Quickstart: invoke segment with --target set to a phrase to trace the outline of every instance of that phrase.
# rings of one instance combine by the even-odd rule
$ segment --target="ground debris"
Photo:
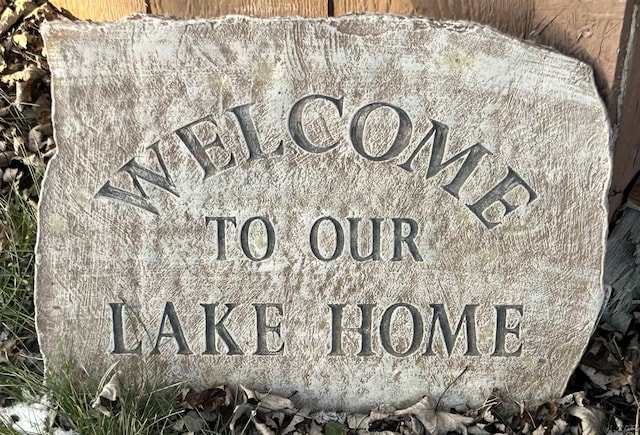
[[[55,148],[51,123],[50,75],[43,42],[39,32],[42,21],[63,17],[55,7],[43,0],[15,0],[7,3],[0,14],[0,53],[2,54],[0,64],[0,195],[10,190],[18,190],[24,196],[38,200],[38,189],[32,187],[41,176],[48,159],[54,154]]]
[[[227,385],[196,393],[190,392],[181,400],[186,409],[173,427],[181,433],[199,433],[199,431],[228,429],[233,434],[308,434],[319,433],[331,435],[363,434],[442,435],[453,433],[482,435],[489,434],[521,434],[544,435],[569,434],[604,434],[609,426],[622,430],[626,427],[620,418],[615,417],[610,424],[606,413],[597,405],[592,405],[583,392],[572,393],[558,399],[549,401],[531,410],[522,404],[496,394],[489,398],[484,405],[476,409],[436,409],[437,400],[427,395],[413,405],[399,410],[387,405],[372,409],[369,413],[323,412],[314,413],[295,407],[295,400],[270,393],[263,393],[240,385],[232,401],[228,400],[232,391]],[[205,412],[203,403],[214,404],[215,411]],[[193,403],[186,399],[187,396],[196,399]],[[233,406],[233,412],[229,415],[227,411]]]
[[[121,381],[122,373],[118,371],[115,371],[115,364],[107,372],[106,376],[110,373],[114,372],[111,376],[108,382],[104,383],[102,389],[91,404],[92,408],[107,417],[111,417],[118,406],[119,400],[122,395],[122,385]]]

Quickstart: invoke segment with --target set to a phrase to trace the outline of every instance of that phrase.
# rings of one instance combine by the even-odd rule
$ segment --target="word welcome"
[[[431,129],[420,139],[412,144],[413,123],[405,110],[392,104],[383,102],[372,102],[358,109],[351,118],[349,129],[350,145],[358,156],[372,162],[391,162],[409,174],[415,171],[413,165],[416,157],[431,145],[430,157],[426,170],[426,178],[431,179],[451,165],[459,165],[454,177],[440,187],[459,201],[460,189],[465,185],[485,157],[493,154],[479,142],[444,160],[449,127],[441,122],[431,119]],[[113,186],[108,179],[93,197],[120,202],[159,215],[158,207],[144,189],[141,180],[178,197],[181,195],[174,183],[157,141],[147,148],[154,153],[162,173],[157,172],[141,164],[133,157],[116,171],[128,174],[132,180],[134,191]],[[239,157],[224,144],[218,133],[210,143],[202,143],[194,131],[194,127],[207,123],[218,130],[218,124],[211,114],[192,122],[174,131],[188,153],[197,162],[203,173],[203,182],[222,172],[238,166]],[[537,198],[536,191],[512,168],[508,166],[505,177],[473,202],[465,205],[482,223],[486,228],[492,229],[503,222],[489,220],[484,212],[495,204],[502,204],[504,217],[523,204],[513,204],[504,197],[519,186],[528,193],[527,205]],[[304,111],[307,106],[322,101],[329,102],[335,109],[334,113],[326,113],[327,122],[343,117],[343,97],[337,98],[320,94],[310,94],[296,101],[291,107],[287,122],[287,129],[293,143],[304,152],[318,155],[330,152],[342,144],[337,142],[327,146],[321,146],[309,140],[303,124]],[[225,113],[235,119],[246,148],[244,164],[260,159],[284,155],[284,140],[280,140],[273,150],[266,152],[250,110],[251,103],[230,108]],[[391,109],[397,116],[397,120],[388,120],[397,124],[397,130],[391,144],[377,144],[373,146],[365,144],[365,137],[370,138],[377,136],[366,132],[370,126],[366,123],[372,113],[381,109]],[[207,151],[214,148],[226,154],[226,160],[217,165]],[[412,150],[404,161],[398,161],[402,153]],[[372,154],[368,149],[385,149],[382,153]]]
[[[464,335],[464,356],[482,356],[478,343],[478,325],[476,320],[477,304],[465,305],[454,329],[444,304],[430,304],[430,321],[426,323],[418,307],[407,303],[396,303],[385,308],[378,321],[374,322],[375,302],[354,305],[343,304],[328,304],[331,316],[331,330],[327,335],[327,343],[330,350],[327,355],[337,357],[351,355],[370,357],[378,355],[374,349],[373,335],[378,334],[379,351],[400,358],[407,357],[418,352],[425,357],[438,355],[434,345],[438,336],[444,345],[445,356],[452,357],[460,335]],[[254,303],[254,316],[243,319],[246,328],[254,328],[256,345],[253,355],[284,355],[286,344],[283,335],[284,309],[282,303]],[[204,331],[202,355],[245,355],[246,349],[242,349],[227,328],[226,323],[239,305],[235,303],[203,303]],[[523,316],[523,305],[494,305],[493,348],[488,354],[492,357],[520,357],[522,352],[521,324]],[[190,355],[194,353],[184,334],[179,317],[172,302],[167,302],[161,316],[154,347],[145,351],[152,355],[159,354],[171,341],[178,355]],[[138,340],[136,344],[130,347],[125,343],[123,314],[125,303],[109,303],[112,312],[113,354],[123,354],[138,355],[143,353],[142,341]],[[412,331],[404,347],[394,343],[396,335],[393,330],[393,317],[403,310],[409,314]],[[361,320],[359,326],[345,326],[343,320],[345,308],[353,309],[357,308]],[[356,334],[360,341],[359,349],[344,350],[343,337],[347,334]],[[267,318],[276,319],[277,323],[268,323]],[[225,312],[217,315],[223,306]],[[219,345],[220,341],[224,345],[223,350]],[[489,331],[479,334],[485,336]]]

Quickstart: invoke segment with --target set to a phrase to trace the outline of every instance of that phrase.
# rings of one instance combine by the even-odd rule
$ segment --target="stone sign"
[[[52,72],[55,133],[59,151],[49,166],[42,192],[36,278],[37,323],[41,348],[51,374],[70,363],[80,376],[98,377],[117,360],[124,371],[162,382],[185,381],[196,387],[240,383],[294,397],[297,403],[317,408],[359,410],[383,403],[406,404],[428,393],[446,405],[481,403],[496,387],[521,400],[535,401],[561,394],[590,337],[603,302],[602,267],[607,218],[605,202],[610,170],[610,130],[589,67],[571,58],[508,37],[479,25],[387,16],[352,16],[336,19],[259,19],[234,16],[215,20],[179,21],[145,18],[107,24],[59,21],[43,29]]]

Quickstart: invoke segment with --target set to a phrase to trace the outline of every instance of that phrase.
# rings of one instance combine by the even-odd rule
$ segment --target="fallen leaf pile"
[[[530,404],[516,402],[505,393],[496,393],[479,408],[442,409],[438,404],[438,399],[425,395],[420,401],[404,409],[383,406],[364,413],[327,412],[311,412],[296,405],[296,397],[282,397],[270,392],[259,392],[241,385],[236,387],[220,386],[200,391],[185,389],[177,400],[181,412],[171,418],[174,433],[192,433],[227,430],[236,434],[316,434],[337,435],[373,433],[390,434],[446,434],[450,432],[468,434],[526,434],[545,435],[568,434],[604,434],[619,435],[636,434],[640,431],[636,379],[640,362],[639,317],[636,312],[636,319],[627,333],[623,334],[603,324],[597,331],[570,382],[565,396],[531,408]],[[55,149],[51,121],[50,77],[44,48],[38,27],[45,20],[59,16],[60,12],[43,0],[0,0],[0,97],[0,196],[15,191],[34,204],[38,201],[37,180]],[[127,387],[122,378],[122,374],[112,367],[91,405],[100,418],[118,418],[121,398]],[[0,364],[11,363],[16,357],[16,335],[3,324],[0,328]],[[11,235],[0,221],[0,249]],[[59,414],[55,421],[64,421],[67,417]]]
[[[45,163],[53,155],[55,146],[52,135],[51,115],[50,76],[42,39],[39,33],[40,24],[45,20],[58,16],[58,12],[48,3],[40,1],[17,0],[10,2],[0,0],[2,11],[0,18],[0,52],[2,56],[0,63],[0,193],[8,191],[14,183],[18,183],[19,190],[27,197],[37,201],[37,189],[33,179],[37,174],[41,174]]]
[[[580,390],[536,406],[516,401],[503,392],[497,392],[477,408],[444,409],[438,406],[438,399],[425,395],[420,401],[406,408],[397,409],[390,405],[381,406],[365,413],[353,413],[330,411],[311,412],[296,405],[295,393],[292,397],[283,397],[270,392],[260,392],[241,385],[234,388],[225,385],[199,391],[184,389],[177,400],[183,411],[174,417],[172,429],[177,433],[190,434],[228,431],[234,434],[285,435],[289,434],[334,435],[360,435],[368,433],[412,435],[441,435],[456,433],[477,435],[504,434],[556,435],[565,434],[597,434],[624,435],[637,434],[639,429],[635,379],[639,360],[638,339],[640,313],[636,313],[636,320],[627,334],[618,333],[604,325],[599,328],[572,379],[567,391]],[[93,403],[93,407],[107,418],[117,418],[117,401],[123,390],[122,373],[115,373]],[[112,366],[107,375],[114,371]]]
[[[2,285],[6,288],[18,288],[30,285],[33,272],[33,257],[28,255],[20,258],[12,257],[12,250],[6,247],[33,244],[34,240],[26,237],[33,237],[34,231],[17,230],[4,219],[8,216],[24,213],[19,207],[11,206],[14,202],[7,200],[10,196],[18,196],[34,211],[38,200],[38,180],[43,174],[46,163],[55,150],[51,120],[50,76],[42,39],[39,32],[42,21],[58,16],[57,10],[44,1],[0,0],[0,108],[0,204],[3,208],[0,218],[0,259],[3,275]],[[37,343],[33,326],[23,321],[13,324],[3,317],[0,326],[0,363],[13,363],[32,358],[37,352]],[[25,316],[30,314],[24,310],[33,310],[33,294],[20,294],[20,298],[11,304],[5,301],[3,306]],[[29,225],[35,225],[26,219]]]
[[[427,396],[408,408],[396,409],[391,406],[383,406],[364,413],[328,412],[323,411],[313,413],[306,409],[296,407],[294,398],[285,398],[275,394],[256,391],[240,385],[235,393],[227,386],[221,386],[198,392],[183,392],[182,406],[186,409],[173,426],[178,433],[193,434],[206,430],[215,431],[227,430],[234,434],[284,435],[291,434],[331,435],[362,434],[370,433],[412,435],[445,435],[452,432],[456,433],[482,435],[497,434],[527,434],[538,435],[573,434],[604,434],[607,429],[607,415],[596,406],[590,406],[582,393],[570,394],[558,400],[546,402],[534,411],[528,410],[523,404],[495,397],[490,398],[483,406],[475,409],[439,410],[435,399]]]

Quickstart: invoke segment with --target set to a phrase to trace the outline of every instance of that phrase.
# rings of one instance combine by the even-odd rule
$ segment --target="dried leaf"
[[[294,416],[290,423],[281,431],[281,435],[285,435],[289,434],[294,433],[299,430],[299,426],[303,423],[309,423],[309,425],[311,421],[306,419],[303,417],[298,415],[294,415]]]
[[[15,84],[17,82],[31,82],[42,78],[47,75],[47,72],[43,69],[32,64],[19,71],[9,74],[4,75],[0,77],[0,82],[11,85]]]
[[[4,183],[11,184],[19,179],[19,172],[17,168],[7,168],[3,171],[2,180]]]
[[[24,17],[25,21],[41,22],[47,20],[57,19],[61,19],[62,17],[58,15],[57,11],[53,8],[51,4],[47,2],[37,7],[30,12]]]
[[[121,374],[117,371],[104,386],[99,394],[91,404],[92,408],[100,412],[107,417],[111,417],[112,413],[110,409],[115,406],[121,394],[122,389],[119,375]]]
[[[35,153],[39,152],[41,146],[43,141],[43,135],[41,126],[35,126],[30,130],[28,134],[27,149],[30,152]]]
[[[254,406],[244,403],[246,404],[240,404],[235,407],[232,417],[229,423],[229,428],[232,433],[235,433],[239,431],[243,431],[244,428],[237,428],[236,424],[242,417],[247,416],[251,416],[254,410]]]
[[[35,2],[27,0],[15,0],[13,8],[9,7],[5,8],[0,17],[0,35],[2,35],[8,31],[18,20],[35,9],[36,5]]]
[[[487,431],[482,427],[479,426],[481,425],[475,425],[477,426],[472,426],[467,429],[468,434],[471,435],[491,435],[491,433]]]
[[[580,369],[589,379],[592,382],[600,388],[606,390],[609,384],[616,379],[616,375],[607,375],[600,371],[599,371],[592,367],[588,366],[584,364],[580,364],[579,367]]]
[[[13,105],[21,112],[23,112],[25,104],[30,103],[32,96],[32,82],[17,82],[15,86],[16,88],[16,96],[14,100]]]
[[[0,363],[4,363],[9,362],[15,360],[14,357],[18,349],[16,348],[17,340],[14,338],[7,338],[0,341]],[[1,222],[0,225],[0,249],[3,244],[3,235],[4,233]]]
[[[582,432],[583,435],[599,435],[605,433],[607,429],[606,417],[603,411],[597,408],[577,406],[573,406],[568,411],[569,414],[581,420]]]
[[[354,430],[367,430],[369,426],[370,416],[365,414],[354,413],[347,416],[346,423],[349,429]]]
[[[263,393],[253,390],[248,389],[242,385],[239,386],[246,395],[248,399],[253,399],[257,401],[260,410],[275,411],[284,410],[295,411],[296,409],[292,401],[289,399],[270,393]]]
[[[473,423],[474,419],[463,415],[455,414],[442,411],[437,411],[436,416],[437,422],[435,431],[429,431],[433,433],[445,435],[449,432],[454,431],[458,431],[466,435],[467,434],[467,430],[466,426]]]
[[[186,394],[184,401],[194,408],[198,408],[206,412],[212,412],[224,406],[229,406],[231,403],[233,398],[230,389],[226,386],[221,386],[201,391],[203,392],[195,392]]]
[[[176,422],[173,426],[174,430],[181,431],[185,430],[188,432],[196,432],[201,430],[207,427],[207,424],[203,418],[195,411],[191,410],[183,417]]]
[[[3,168],[8,167],[11,162],[11,160],[17,155],[12,151],[3,151],[1,152],[0,153],[0,168]]]
[[[390,418],[396,411],[396,409],[388,405],[383,405],[370,411],[369,417],[369,423]]]
[[[322,430],[322,426],[321,426],[314,421],[312,421],[310,426],[309,428],[308,435],[324,435]]]
[[[255,392],[255,391],[248,388],[241,384],[239,386],[242,392],[247,400],[256,399]]]
[[[424,396],[419,402],[405,409],[395,411],[394,415],[414,415],[421,423],[427,432],[432,433],[436,431],[438,422],[437,420],[435,408],[436,403],[434,399],[429,396]]]
[[[18,46],[23,49],[26,49],[27,47],[28,40],[27,35],[25,32],[20,32],[15,34],[14,34],[12,38],[13,42]]]
[[[614,389],[619,389],[625,386],[630,386],[635,387],[635,378],[632,361],[627,360],[623,362],[624,366],[624,371],[619,372],[608,386],[609,388]]]
[[[401,433],[408,433],[412,435],[423,435],[425,430],[421,422],[414,416],[410,416],[409,421],[402,422],[400,430]]]
[[[532,433],[532,435],[560,435],[564,434],[567,430],[569,426],[567,422],[561,419],[558,419],[553,422],[549,424],[542,425],[535,429]]]
[[[252,413],[251,420],[258,432],[262,435],[275,435],[275,433],[269,426],[266,422],[262,422],[258,420],[257,415],[253,414]]]

